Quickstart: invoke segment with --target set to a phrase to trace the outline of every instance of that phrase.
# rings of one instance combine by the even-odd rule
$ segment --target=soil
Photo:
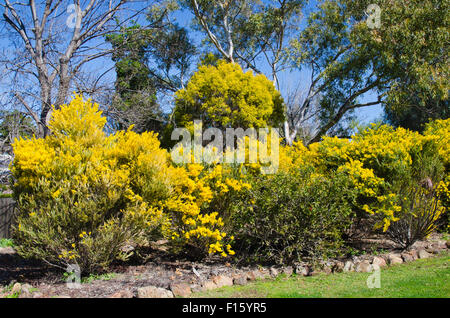
[[[112,264],[107,273],[82,278],[81,282],[78,286],[67,284],[67,280],[71,282],[76,282],[68,279],[63,270],[48,265],[39,261],[23,259],[14,252],[2,253],[0,250],[0,295],[3,287],[10,286],[17,282],[30,285],[35,289],[30,297],[37,298],[69,297],[74,298],[102,298],[109,297],[116,293],[127,290],[136,296],[138,287],[153,286],[169,289],[172,283],[186,283],[200,286],[203,281],[215,275],[231,275],[243,271],[244,267],[237,270],[236,266],[216,259],[210,259],[202,263],[185,260],[177,260],[163,259],[159,256],[153,257],[154,261],[150,261],[143,264],[118,263]]]

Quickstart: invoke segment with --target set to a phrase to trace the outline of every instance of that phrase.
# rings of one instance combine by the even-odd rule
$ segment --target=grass
[[[192,297],[237,298],[250,298],[254,297],[263,298],[381,298],[450,298],[450,255],[446,253],[437,257],[426,259],[421,259],[410,263],[390,266],[381,268],[380,277],[380,288],[368,288],[366,282],[373,273],[359,273],[353,272],[328,275],[322,274],[310,277],[295,276],[288,278],[282,276],[270,281],[256,281],[244,286],[235,286],[225,287],[211,291],[193,294]]]
[[[94,281],[99,280],[107,281],[112,279],[118,276],[116,273],[104,273],[106,274],[95,275],[97,274],[92,274],[86,277],[81,278],[81,283],[86,284],[88,284]]]
[[[1,238],[0,241],[0,247],[13,247],[14,245],[13,241],[14,240],[10,239]]]
[[[98,280],[107,281],[117,277],[119,275],[116,273],[106,273],[102,274],[90,274],[89,276],[81,277],[81,281],[79,281],[83,284],[89,284],[93,282]],[[74,274],[67,272],[66,272],[62,274],[62,280],[65,281]]]

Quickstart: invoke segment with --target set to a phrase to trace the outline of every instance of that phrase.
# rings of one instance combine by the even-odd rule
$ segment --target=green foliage
[[[89,284],[97,280],[107,281],[115,278],[118,275],[115,273],[107,273],[99,275],[94,274],[90,274],[89,276],[81,278],[81,283],[85,284]]]
[[[343,174],[338,173],[327,177],[316,176],[310,172],[305,170],[295,175],[282,173],[269,177],[257,177],[247,195],[234,202],[233,207],[235,212],[230,219],[236,240],[235,247],[240,255],[245,256],[249,260],[261,262],[275,262],[284,264],[306,258],[320,259],[335,256],[342,252],[344,231],[348,228],[352,220],[352,203],[356,198],[356,191],[352,189],[350,179]]]
[[[173,1],[165,1],[161,7],[159,3],[152,4],[149,8],[147,15],[147,25],[142,25],[135,23],[128,27],[122,27],[119,33],[106,35],[107,40],[113,47],[113,58],[116,70],[116,93],[109,114],[117,124],[117,128],[127,130],[132,124],[134,132],[150,131],[161,131],[166,118],[158,102],[158,93],[174,92],[183,86],[190,70],[191,59],[196,51],[189,38],[187,30],[172,22],[171,13],[178,8]]]
[[[24,114],[18,111],[1,111],[0,114],[1,121],[0,124],[0,138],[5,139],[8,143],[12,143],[15,138],[22,137],[30,137],[34,131],[34,127],[30,118]]]
[[[14,243],[12,239],[8,239],[2,238],[0,240],[0,247],[14,247]]]
[[[157,120],[161,115],[156,99],[156,89],[150,73],[149,69],[146,65],[147,60],[144,49],[146,41],[145,36],[138,25],[121,30],[123,31],[118,34],[111,34],[107,36],[107,40],[111,43],[114,49],[113,61],[115,61],[116,75],[116,94],[113,99],[113,103],[111,112],[117,124],[117,129],[128,129],[132,124],[138,132],[146,130],[156,130],[158,124]]]
[[[408,105],[394,109],[392,104],[387,103],[385,106],[385,118],[389,124],[399,127],[407,128],[416,131],[423,132],[425,127],[428,122],[438,119],[444,119],[450,117],[450,108],[448,99],[444,100],[438,100],[430,98],[421,101],[415,94],[411,93],[402,100],[406,100],[408,96]]]

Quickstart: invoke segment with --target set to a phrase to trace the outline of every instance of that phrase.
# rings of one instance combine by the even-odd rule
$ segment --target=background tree
[[[260,74],[267,68],[270,70],[267,75],[271,77],[276,88],[280,91],[279,73],[285,70],[287,66],[283,57],[283,51],[287,47],[289,39],[299,30],[302,15],[301,11],[308,1],[302,0],[281,0],[264,2],[247,0],[243,1],[214,1],[189,0],[181,2],[195,17],[194,22],[198,29],[206,35],[205,42],[210,44],[221,57],[230,62],[237,62],[244,68],[249,68]],[[285,136],[289,139],[289,121],[284,121]],[[285,118],[290,117],[287,112]]]
[[[401,107],[395,108],[393,104],[389,103],[385,103],[385,119],[388,123],[397,127],[402,127],[421,132],[425,129],[425,125],[432,120],[441,119],[445,119],[450,117],[450,107],[448,99],[443,100],[430,98],[424,101],[417,96],[417,94],[412,94],[402,99],[406,103]]]
[[[26,109],[35,122],[38,128],[38,135],[43,136],[48,133],[47,125],[52,105],[57,107],[65,102],[72,89],[91,94],[95,93],[99,81],[103,76],[100,71],[93,79],[86,70],[91,66],[90,62],[106,56],[111,53],[103,40],[105,35],[117,29],[118,25],[113,22],[126,7],[128,0],[114,0],[104,1],[90,0],[80,1],[48,0],[38,2],[31,0],[26,3],[16,2],[6,0],[1,4],[4,10],[3,17],[3,25],[8,35],[13,50],[6,51],[1,60],[6,71],[5,78],[9,79],[10,99],[6,102],[19,104]],[[128,7],[127,16],[120,17],[122,22],[138,13]]]
[[[200,66],[199,70],[195,73],[185,88],[176,93],[174,116],[174,122],[177,127],[192,127],[195,119],[202,120],[204,126],[224,129],[228,127],[240,127],[244,129],[251,127],[257,128],[261,127],[276,126],[280,124],[284,118],[283,100],[271,81],[261,74],[255,75],[249,70],[245,74],[237,63],[227,63],[222,59],[216,65]]]
[[[420,1],[393,1],[389,0],[371,1],[324,1],[316,12],[312,13],[308,20],[308,25],[296,40],[292,41],[292,45],[289,51],[291,60],[301,69],[307,69],[311,72],[310,87],[304,102],[305,108],[317,95],[321,94],[320,109],[320,122],[310,142],[318,141],[354,109],[395,101],[398,106],[404,104],[405,92],[424,92],[438,100],[448,99],[449,77],[448,49],[449,37],[448,33],[449,19],[441,14],[448,11],[449,3],[434,0]],[[366,8],[372,3],[377,4],[381,9],[381,24],[373,29],[367,22]],[[363,99],[367,92],[375,93],[371,99]],[[293,128],[292,136],[297,135],[297,127]]]
[[[15,138],[19,138],[21,136],[31,136],[34,132],[33,126],[31,120],[27,115],[16,110],[10,111],[0,111],[0,118],[1,119],[0,126],[0,151],[5,148],[9,148],[12,143],[14,142]]]
[[[136,23],[127,27],[123,27],[120,32],[108,35],[107,39],[114,47],[113,59],[115,63],[116,75],[115,95],[108,113],[118,124],[117,128],[126,129],[133,123],[137,132],[147,130],[160,131],[167,119],[165,114],[169,108],[163,109],[158,100],[163,96],[171,95],[176,91],[184,87],[185,83],[189,78],[192,60],[196,52],[196,48],[191,42],[186,29],[174,22],[170,15],[179,7],[172,1],[154,4],[149,10],[147,16],[147,24],[143,26]]]

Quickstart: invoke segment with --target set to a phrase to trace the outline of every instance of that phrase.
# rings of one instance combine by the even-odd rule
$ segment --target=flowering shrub
[[[24,256],[40,258],[56,265],[78,264],[83,271],[93,271],[100,267],[105,267],[116,257],[127,258],[127,245],[137,245],[153,239],[167,237],[179,244],[192,244],[211,253],[232,254],[231,247],[222,243],[226,234],[220,230],[224,222],[214,213],[202,213],[202,209],[212,200],[213,194],[208,182],[213,179],[207,173],[200,178],[201,166],[176,167],[171,164],[168,152],[160,147],[156,135],[148,132],[141,134],[128,131],[107,136],[103,130],[106,119],[102,117],[97,105],[84,100],[82,96],[75,96],[71,103],[54,111],[49,126],[53,134],[43,139],[17,139],[14,144],[15,158],[11,168],[15,180],[14,193],[19,206],[18,225],[15,230],[16,240],[19,246],[18,251]],[[231,187],[236,186],[233,180],[227,180]]]
[[[331,172],[340,172],[348,175],[358,192],[358,198],[354,207],[355,212],[361,216],[371,216],[376,222],[376,226],[386,232],[392,224],[402,219],[419,222],[419,218],[428,220],[426,228],[417,237],[426,236],[436,225],[436,221],[443,212],[448,201],[447,196],[446,171],[443,164],[448,164],[448,143],[445,137],[449,135],[450,120],[431,123],[424,135],[401,128],[395,129],[389,126],[375,124],[348,139],[342,139],[335,137],[325,137],[322,142],[313,144],[307,148],[300,144],[295,144],[291,149],[280,151],[287,154],[280,166],[286,171],[293,173],[301,166],[309,166],[314,168],[318,174],[327,174]],[[417,204],[417,189],[425,184],[429,182],[429,187],[433,188],[434,198]],[[435,201],[436,196],[441,199]]]
[[[226,234],[223,230],[225,225],[222,212],[224,204],[232,204],[229,200],[232,193],[241,191],[243,188],[247,188],[250,186],[242,180],[237,180],[231,177],[225,166],[219,164],[208,167],[198,164],[188,164],[185,168],[186,173],[175,188],[175,195],[168,199],[164,204],[175,225],[171,238],[174,244],[187,244],[197,247],[196,251],[201,255],[206,253],[219,253],[221,256],[234,255],[235,252],[231,249],[231,239],[226,238]],[[207,250],[202,250],[203,246],[207,246]]]
[[[445,120],[439,120],[433,121],[427,124],[423,135],[430,136],[435,136],[438,147],[439,154],[444,163],[446,167],[447,173],[450,169],[450,142],[449,144],[450,136],[450,118]]]
[[[445,166],[446,171],[446,175],[445,179],[441,181],[437,187],[437,195],[439,196],[441,204],[447,209],[443,214],[443,223],[440,228],[447,232],[448,230],[450,218],[449,210],[450,204],[450,177],[449,173],[450,169],[450,142],[449,144],[450,136],[450,118],[445,120],[437,120],[429,123],[426,127],[424,134],[427,135],[437,136],[437,142],[439,150],[439,154]]]
[[[272,82],[263,75],[253,75],[251,71],[244,72],[237,63],[228,63],[221,59],[216,66],[210,65],[202,65],[192,77],[186,87],[176,92],[175,99],[174,120],[178,127],[192,127],[193,119],[202,118],[204,126],[221,128],[232,127],[263,127],[280,124],[283,120],[283,101],[281,95],[275,88]]]

